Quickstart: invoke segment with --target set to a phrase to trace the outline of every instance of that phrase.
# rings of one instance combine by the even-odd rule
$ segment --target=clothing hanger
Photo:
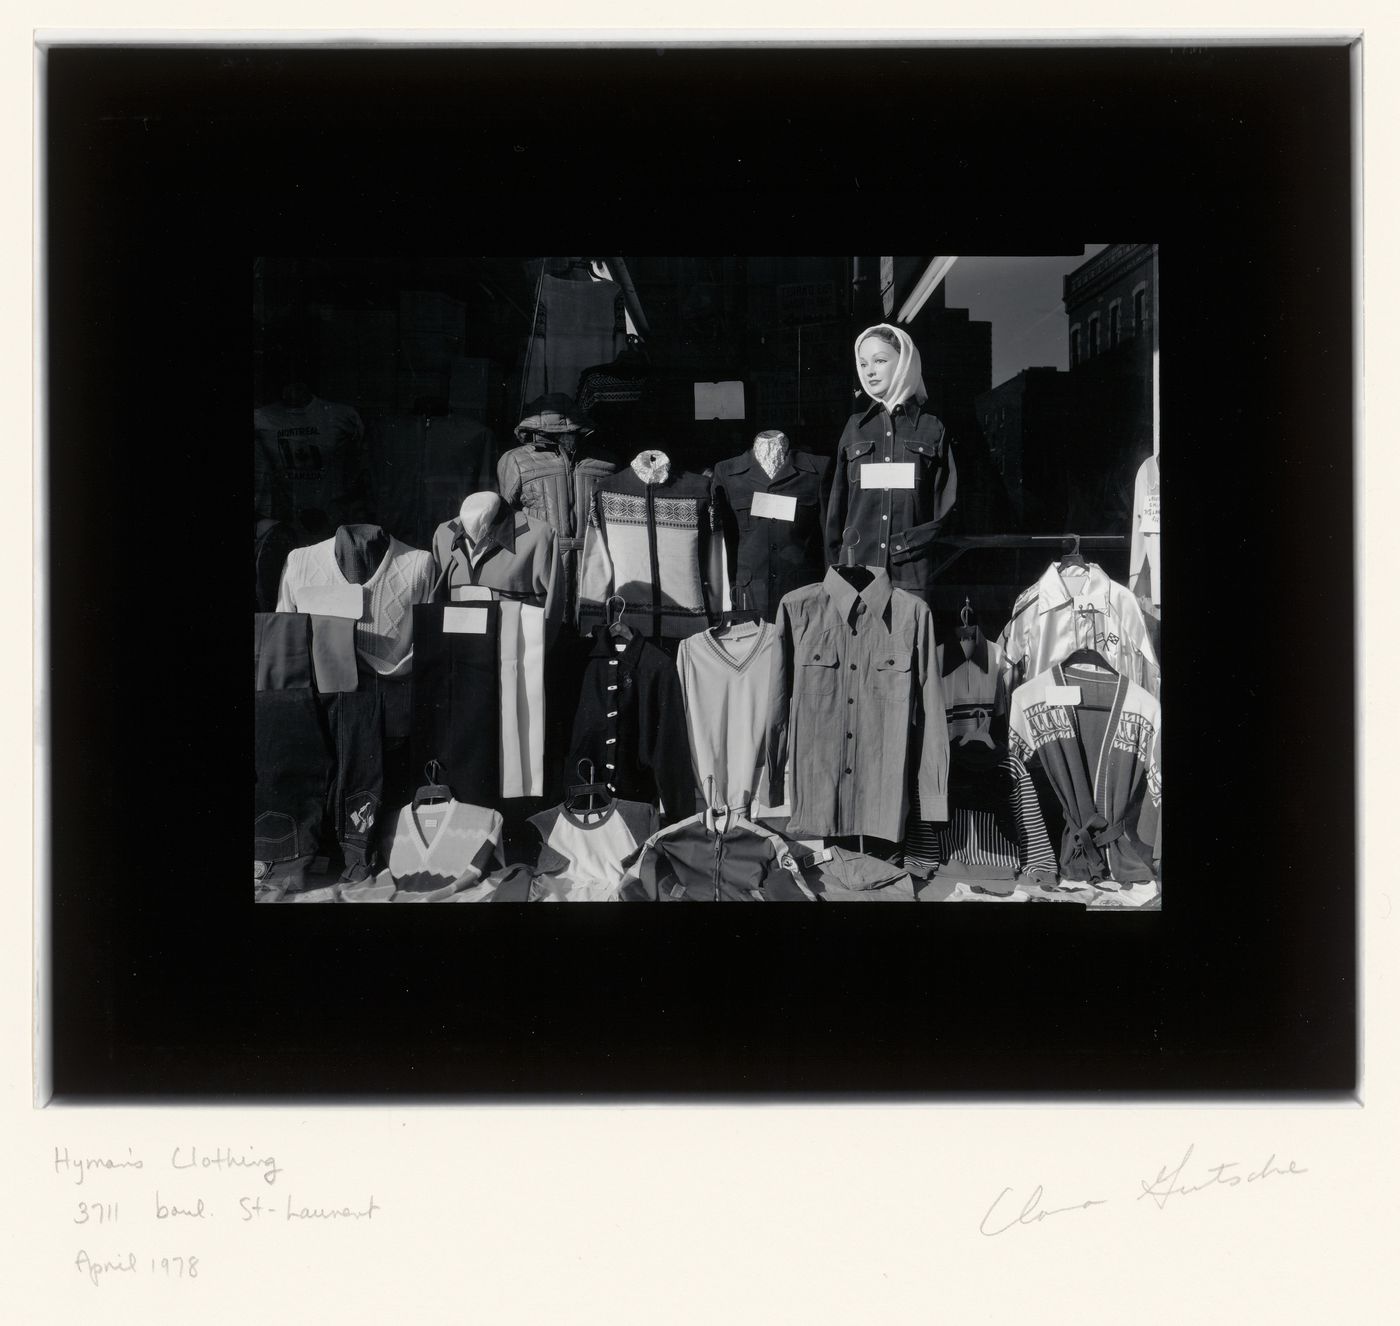
[[[574,813],[606,811],[613,803],[613,797],[606,784],[595,781],[595,766],[593,761],[585,758],[580,760],[577,766],[579,775],[584,781],[569,788],[564,801],[565,808]],[[588,805],[579,804],[586,800]],[[594,803],[601,799],[601,804]]]
[[[441,765],[436,759],[431,759],[424,767],[424,776],[429,780],[426,784],[419,786],[414,795],[412,808],[415,812],[421,805],[452,800],[452,790],[440,781],[442,776]]]
[[[745,585],[739,590],[740,601],[739,606],[721,614],[716,626],[712,629],[712,633],[716,634],[733,626],[750,622],[757,623],[762,620],[761,615],[751,604],[748,590]]]
[[[960,625],[957,632],[958,641],[969,640],[975,640],[977,634],[976,615],[970,603],[970,597],[965,595],[964,604],[959,611]]]
[[[1104,657],[1099,651],[1091,647],[1080,647],[1059,662],[1059,666],[1063,669],[1077,664],[1093,666],[1109,672],[1116,680],[1120,674]],[[1082,702],[1075,708],[1095,712],[1110,712],[1111,706],[1099,705]]]
[[[1070,534],[1066,537],[1073,539],[1073,546],[1071,550],[1062,554],[1060,560],[1060,566],[1062,570],[1066,567],[1077,567],[1087,571],[1088,565],[1080,550],[1080,536],[1076,534]]]
[[[836,568],[839,574],[858,591],[868,586],[874,580],[874,572],[869,566],[855,564],[855,548],[860,540],[860,532],[853,526],[847,526],[843,531],[843,563]]]
[[[626,600],[618,594],[611,594],[605,602],[606,622],[606,634],[611,638],[620,638],[625,641],[630,641],[633,637],[633,631],[623,623],[622,618],[626,610]],[[614,618],[612,607],[614,601],[620,606]]]

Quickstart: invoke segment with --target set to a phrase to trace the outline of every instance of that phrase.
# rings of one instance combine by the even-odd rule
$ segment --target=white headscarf
[[[893,333],[899,344],[899,359],[889,388],[882,398],[870,397],[890,410],[912,398],[922,403],[928,397],[922,378],[920,354],[909,335],[898,327],[882,323],[868,328],[857,337],[854,345],[857,371],[865,390],[864,375],[859,372],[860,345],[874,332],[882,331]]]

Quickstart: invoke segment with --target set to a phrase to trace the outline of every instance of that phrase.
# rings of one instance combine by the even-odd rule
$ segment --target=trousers
[[[333,757],[312,685],[311,622],[304,614],[255,613],[254,622],[255,707],[254,712],[254,860],[273,864],[311,857],[318,848],[326,796],[333,772]]]
[[[469,604],[418,604],[413,607],[415,651],[412,696],[412,744],[416,766],[422,768],[435,759],[441,767],[443,779],[457,800],[476,805],[492,805],[501,795],[499,660],[501,624],[500,603],[486,601]]]

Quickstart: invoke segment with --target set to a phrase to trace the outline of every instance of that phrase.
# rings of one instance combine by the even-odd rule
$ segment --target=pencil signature
[[[1139,1180],[1139,1190],[1134,1200],[1150,1199],[1162,1211],[1173,1198],[1182,1198],[1211,1189],[1228,1189],[1259,1184],[1274,1178],[1306,1175],[1309,1171],[1290,1159],[1285,1166],[1278,1162],[1277,1153],[1272,1153],[1259,1169],[1243,1170],[1239,1161],[1226,1161],[1187,1172],[1196,1148],[1192,1142],[1175,1167],[1160,1166],[1154,1180]],[[1109,1204],[1110,1199],[1091,1198],[1053,1207],[1044,1205],[1044,1185],[1036,1184],[1017,1211],[1012,1186],[1003,1187],[979,1221],[978,1232],[987,1237],[995,1237],[1017,1227],[1040,1225],[1049,1218]]]

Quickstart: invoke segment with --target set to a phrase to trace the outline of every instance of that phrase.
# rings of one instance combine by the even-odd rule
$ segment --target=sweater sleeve
[[[926,821],[946,821],[948,817],[948,784],[949,744],[940,673],[936,660],[936,649],[932,614],[926,607],[920,612],[917,629],[919,680],[922,709],[920,729],[922,735],[918,779],[921,818]]]
[[[793,672],[793,625],[787,598],[780,603],[775,625],[776,639],[771,656],[768,710],[764,743],[765,747],[770,801],[775,806],[786,803],[785,770],[788,752],[788,728]]]

